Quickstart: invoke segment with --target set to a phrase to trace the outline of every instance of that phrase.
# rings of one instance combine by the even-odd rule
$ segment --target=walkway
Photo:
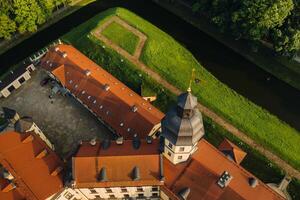
[[[281,168],[288,174],[300,180],[300,172],[291,166],[285,161],[270,151],[265,148],[249,137],[243,132],[238,129],[233,125],[220,116],[210,109],[202,104],[198,102],[198,107],[201,112],[208,117],[225,129],[230,132],[237,137],[250,146],[254,148],[264,155],[270,160],[276,164]],[[109,46],[134,64],[141,70],[151,76],[153,79],[172,92],[177,95],[183,92],[168,82],[164,79],[157,73],[151,69],[139,60],[139,57],[133,56],[123,49],[105,37],[102,36],[101,31],[97,30],[93,34],[103,41],[107,46]],[[129,26],[125,21],[121,20],[123,24],[127,24],[125,27]],[[139,47],[142,49],[143,46]]]

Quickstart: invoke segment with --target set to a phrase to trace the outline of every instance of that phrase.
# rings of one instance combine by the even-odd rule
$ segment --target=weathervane
[[[191,87],[193,79],[194,81],[195,75],[195,68],[193,68],[192,71],[191,78],[189,82],[189,86],[187,90],[189,92],[191,92]]]

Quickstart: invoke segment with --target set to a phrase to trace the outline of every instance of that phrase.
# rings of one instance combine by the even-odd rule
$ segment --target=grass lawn
[[[298,169],[300,169],[300,134],[288,125],[258,106],[254,104],[231,89],[219,81],[202,66],[199,63],[192,55],[192,54],[179,44],[171,37],[153,25],[134,14],[122,8],[113,8],[94,17],[85,23],[74,29],[63,37],[63,40],[72,44],[95,61],[103,66],[108,65],[108,71],[114,71],[123,82],[131,84],[130,81],[137,78],[132,74],[125,76],[120,69],[124,64],[119,60],[111,61],[112,54],[116,54],[112,49],[108,55],[103,55],[99,54],[99,47],[104,44],[89,33],[102,24],[112,16],[116,15],[126,21],[132,26],[138,29],[148,37],[140,59],[147,65],[156,71],[167,80],[182,90],[186,90],[189,81],[192,68],[196,68],[196,75],[200,80],[202,84],[193,86],[193,92],[198,98],[203,103],[230,121],[240,129],[244,131],[252,138],[273,151]]]
[[[115,22],[109,24],[102,32],[103,35],[121,47],[129,53],[133,55],[135,51],[137,45],[139,41],[139,37],[134,34],[130,31],[125,28],[121,25]]]

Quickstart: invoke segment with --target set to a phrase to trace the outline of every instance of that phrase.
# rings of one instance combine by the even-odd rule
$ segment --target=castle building
[[[190,90],[179,95],[177,103],[165,116],[154,107],[70,45],[58,45],[50,50],[42,61],[42,66],[48,71],[50,76],[54,78],[88,109],[119,136],[115,141],[105,140],[100,142],[94,139],[80,144],[77,152],[73,155],[71,165],[72,176],[62,183],[61,162],[39,134],[33,133],[28,117],[22,119],[12,110],[6,109],[5,115],[13,125],[14,131],[0,134],[0,156],[1,168],[0,184],[1,188],[0,199],[15,200],[45,200],[100,200],[104,199],[189,200],[283,200],[284,198],[239,165],[247,154],[228,140],[223,141],[217,149],[204,139],[204,127],[201,114],[197,108],[197,100]],[[23,131],[19,133],[14,130]]]
[[[109,73],[88,58],[72,46],[70,45],[61,44],[50,49],[49,51],[41,61],[41,66],[48,72],[51,77],[55,79],[77,99],[81,103],[89,110],[118,137],[122,137],[125,139],[132,139],[134,135],[138,135],[141,138],[145,138],[148,136],[154,136],[161,127],[161,119],[163,118],[164,114],[157,109]]]

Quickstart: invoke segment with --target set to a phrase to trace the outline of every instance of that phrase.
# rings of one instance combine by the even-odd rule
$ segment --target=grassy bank
[[[202,15],[193,13],[191,8],[181,3],[181,0],[171,2],[166,0],[165,1],[161,0],[161,1],[154,0],[157,4],[165,8],[186,21],[199,29],[225,45],[244,57],[261,68],[266,71],[297,89],[300,90],[300,75],[299,68],[300,64],[295,61],[282,56],[275,56],[273,50],[266,46],[262,44],[258,44],[257,48],[257,52],[253,52],[250,47],[247,41],[241,40],[236,40],[230,35],[223,33],[221,33],[219,29],[209,22],[209,20]]]
[[[96,16],[85,23],[79,26],[64,36],[64,40],[71,43],[93,59],[101,63],[103,62],[103,55],[97,55],[98,47],[103,44],[89,32],[103,23],[112,16],[117,15],[148,36],[147,40],[140,59],[147,65],[156,71],[167,80],[182,90],[186,90],[189,81],[192,68],[196,68],[196,75],[200,80],[201,84],[193,86],[193,92],[199,99],[203,103],[230,121],[240,129],[244,131],[253,139],[272,150],[295,167],[300,169],[300,136],[297,131],[263,109],[259,107],[235,92],[219,81],[202,66],[198,62],[185,48],[180,45],[172,38],[151,24],[132,13],[124,9],[116,8],[118,9],[111,9]],[[114,63],[113,68],[121,68],[121,61]],[[122,81],[134,78],[125,76]],[[115,73],[120,73],[117,69]]]

